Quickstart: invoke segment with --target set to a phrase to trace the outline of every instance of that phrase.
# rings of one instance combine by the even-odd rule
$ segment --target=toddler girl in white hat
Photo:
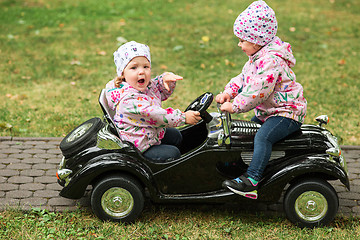
[[[201,119],[199,111],[192,111],[182,112],[181,110],[170,108],[163,109],[160,104],[165,100],[173,93],[177,81],[183,78],[172,73],[166,73],[151,79],[151,60],[149,46],[132,41],[121,46],[114,53],[114,60],[116,67],[117,77],[106,84],[106,95],[109,107],[116,111],[114,119],[119,131],[121,140],[132,142],[143,154],[143,156],[156,162],[162,162],[180,157],[181,153],[177,146],[182,142],[182,136],[179,130],[174,128],[185,124],[195,124]]]

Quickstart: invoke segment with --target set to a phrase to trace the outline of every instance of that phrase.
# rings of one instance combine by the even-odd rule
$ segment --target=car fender
[[[116,153],[108,154],[96,157],[88,162],[77,171],[70,179],[69,183],[61,190],[60,195],[66,198],[75,199],[79,199],[83,196],[88,185],[92,184],[96,182],[98,178],[105,174],[110,174],[119,172],[131,175],[135,177],[147,187],[149,188],[149,191],[154,191],[154,186],[153,179],[151,171],[146,165],[137,160],[137,159],[125,154]]]
[[[277,201],[280,197],[283,190],[286,185],[299,178],[302,178],[308,176],[323,178],[327,180],[334,180],[339,179],[350,191],[350,186],[348,177],[346,171],[337,163],[330,161],[328,155],[324,154],[320,154],[316,155],[311,155],[294,158],[291,163],[284,166],[275,167],[270,171],[265,174],[261,186],[261,199],[268,201]]]

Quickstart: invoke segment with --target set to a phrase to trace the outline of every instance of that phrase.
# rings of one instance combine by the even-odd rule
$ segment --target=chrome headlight
[[[73,174],[72,173],[72,170],[64,168],[65,166],[66,161],[65,157],[63,157],[59,165],[58,171],[56,172],[56,176],[58,180],[63,181],[65,181],[65,187],[69,182],[70,180],[69,175]]]
[[[327,131],[323,131],[324,135],[326,135],[328,139],[333,146],[333,147],[330,148],[326,150],[326,152],[329,156],[329,158],[331,161],[335,161],[334,157],[335,159],[336,157],[336,161],[340,163],[340,164],[346,172],[348,175],[348,171],[346,161],[342,153],[340,146],[338,145],[338,141],[336,137],[331,134],[331,133]]]

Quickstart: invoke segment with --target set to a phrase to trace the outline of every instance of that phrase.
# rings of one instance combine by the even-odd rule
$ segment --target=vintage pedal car
[[[130,222],[136,219],[143,210],[145,196],[155,203],[220,203],[241,201],[245,198],[221,187],[224,180],[236,177],[245,172],[252,156],[254,136],[260,125],[249,121],[231,120],[229,114],[217,113],[208,114],[206,110],[214,99],[212,93],[205,93],[192,102],[187,109],[200,111],[203,119],[197,125],[180,128],[184,140],[181,147],[182,156],[178,159],[171,159],[162,163],[154,163],[143,157],[132,143],[120,140],[115,126],[112,120],[113,112],[108,108],[104,90],[100,94],[99,102],[104,113],[104,119],[93,118],[83,123],[72,131],[61,141],[60,148],[64,156],[57,171],[58,183],[63,186],[60,195],[66,198],[77,199],[82,198],[87,187],[92,186],[90,200],[93,211],[100,219],[115,221]],[[270,202],[277,202],[286,188],[286,192],[283,201],[284,210],[289,220],[301,227],[313,227],[330,223],[338,212],[339,200],[336,192],[328,180],[339,180],[350,190],[346,163],[336,139],[330,132],[323,127],[328,121],[328,117],[324,115],[316,119],[320,125],[303,125],[299,131],[274,145],[271,159],[265,170],[263,178],[259,183],[257,201]],[[245,196],[253,199],[257,196]]]

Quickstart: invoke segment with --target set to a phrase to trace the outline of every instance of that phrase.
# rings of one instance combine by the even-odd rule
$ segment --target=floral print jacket
[[[106,97],[110,108],[116,111],[114,118],[114,120],[119,130],[121,139],[132,142],[142,153],[152,146],[161,144],[161,140],[164,136],[167,127],[177,127],[185,124],[185,113],[177,109],[168,108],[164,110],[161,106],[162,101],[166,100],[171,95],[174,90],[176,83],[174,82],[169,83],[170,92],[165,89],[162,79],[164,75],[163,74],[151,80],[146,92],[141,92],[135,89],[125,82],[121,83],[120,87],[116,88],[114,84],[114,80],[109,81],[106,86]]]
[[[249,57],[249,60],[244,66],[241,73],[230,81],[226,86],[224,92],[230,95],[233,100],[233,110],[237,113],[242,113],[254,109],[257,118],[264,122],[268,118],[272,116],[281,116],[295,120],[299,122],[303,123],[306,115],[307,102],[303,95],[303,88],[300,84],[296,82],[296,77],[291,68],[295,65],[296,61],[292,53],[291,44],[281,41],[280,37],[276,37],[256,53]]]

